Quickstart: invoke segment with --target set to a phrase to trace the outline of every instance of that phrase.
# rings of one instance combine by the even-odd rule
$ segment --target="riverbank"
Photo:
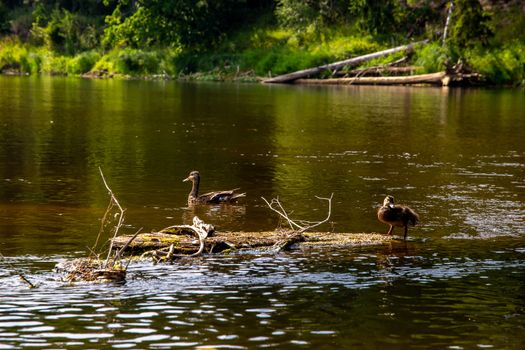
[[[263,33],[253,34],[242,48],[238,44],[242,39],[236,39],[226,43],[219,48],[208,52],[194,52],[168,48],[147,50],[127,48],[115,49],[105,52],[101,50],[84,51],[75,55],[66,55],[51,51],[44,47],[25,44],[17,40],[3,39],[0,48],[0,70],[1,74],[78,76],[88,78],[139,79],[174,79],[179,80],[257,82],[273,76],[353,57],[388,48],[386,44],[378,41],[369,36],[345,36],[343,30],[329,38],[312,36],[308,44],[299,45],[293,33],[280,30],[268,30]],[[461,64],[467,66],[470,71],[481,74],[485,79],[485,84],[492,85],[521,86],[525,85],[525,43],[513,42],[498,48],[480,48],[464,50],[461,56]],[[416,67],[413,74],[437,73],[444,70],[449,56],[447,50],[436,41],[409,53],[404,66]],[[405,57],[406,53],[402,52],[354,66],[345,67],[337,72],[341,77],[353,70],[388,64]],[[330,78],[334,72],[325,72],[316,78]],[[389,71],[382,76],[390,76]]]

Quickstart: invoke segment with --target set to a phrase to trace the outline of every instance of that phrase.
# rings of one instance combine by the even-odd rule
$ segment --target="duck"
[[[191,171],[188,177],[183,180],[183,182],[192,181],[192,189],[188,196],[188,205],[190,206],[196,204],[210,204],[231,203],[235,202],[240,198],[246,196],[246,193],[234,193],[240,189],[238,188],[226,191],[214,191],[199,195],[200,175],[199,171]]]
[[[407,206],[403,205],[398,205],[394,204],[394,197],[388,194],[383,201],[383,206],[378,209],[377,216],[380,221],[390,226],[387,235],[392,235],[394,227],[404,227],[404,241],[407,238],[408,226],[409,225],[415,226],[419,221],[419,215],[412,209]]]

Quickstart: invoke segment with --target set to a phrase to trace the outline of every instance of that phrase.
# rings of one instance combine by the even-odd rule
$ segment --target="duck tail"
[[[419,215],[413,210],[409,208],[406,209],[408,209],[409,217],[408,223],[414,226],[419,223]]]

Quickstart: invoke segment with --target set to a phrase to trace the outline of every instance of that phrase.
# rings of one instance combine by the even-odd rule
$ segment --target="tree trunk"
[[[427,44],[429,40],[418,42],[389,49],[369,54],[348,59],[316,67],[298,71],[263,80],[263,83],[288,83],[301,78],[305,78],[319,73],[326,70],[333,70],[341,68],[348,65],[353,65],[371,60],[380,57],[407,50],[412,50],[416,45]]]
[[[454,10],[454,3],[455,2],[451,1],[449,7],[445,25],[443,35],[442,42],[442,46],[444,46],[445,45],[449,29],[451,19],[453,10]]]
[[[439,73],[424,74],[420,75],[404,76],[376,77],[362,77],[344,78],[322,79],[298,79],[293,83],[300,84],[317,84],[321,85],[325,84],[342,85],[392,85],[425,84],[443,85],[442,79],[446,76],[446,72],[437,72]]]

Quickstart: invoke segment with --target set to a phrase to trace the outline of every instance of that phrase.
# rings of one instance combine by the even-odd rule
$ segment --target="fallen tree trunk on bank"
[[[294,82],[296,84],[323,85],[415,85],[422,84],[443,86],[476,85],[482,83],[483,79],[481,75],[476,73],[466,74],[448,74],[445,72],[439,72],[437,73],[423,74],[419,75],[403,76],[373,77],[358,77],[340,78],[318,79],[299,79]]]
[[[325,85],[407,85],[420,84],[443,85],[442,80],[446,77],[446,72],[439,72],[437,73],[426,74],[407,76],[370,77],[358,77],[340,78],[318,79],[299,79],[294,82],[296,84]]]
[[[373,67],[359,69],[355,69],[348,72],[339,72],[333,75],[336,77],[346,78],[351,77],[377,76],[402,76],[408,74],[412,74],[419,68],[414,66],[398,67],[388,67],[377,66]]]
[[[287,83],[292,82],[298,79],[309,77],[320,73],[327,70],[336,70],[349,65],[356,65],[363,62],[369,61],[373,59],[393,54],[402,51],[411,51],[415,46],[427,44],[429,40],[425,40],[407,45],[404,45],[389,49],[373,53],[344,60],[316,67],[281,75],[263,80],[263,83]]]

